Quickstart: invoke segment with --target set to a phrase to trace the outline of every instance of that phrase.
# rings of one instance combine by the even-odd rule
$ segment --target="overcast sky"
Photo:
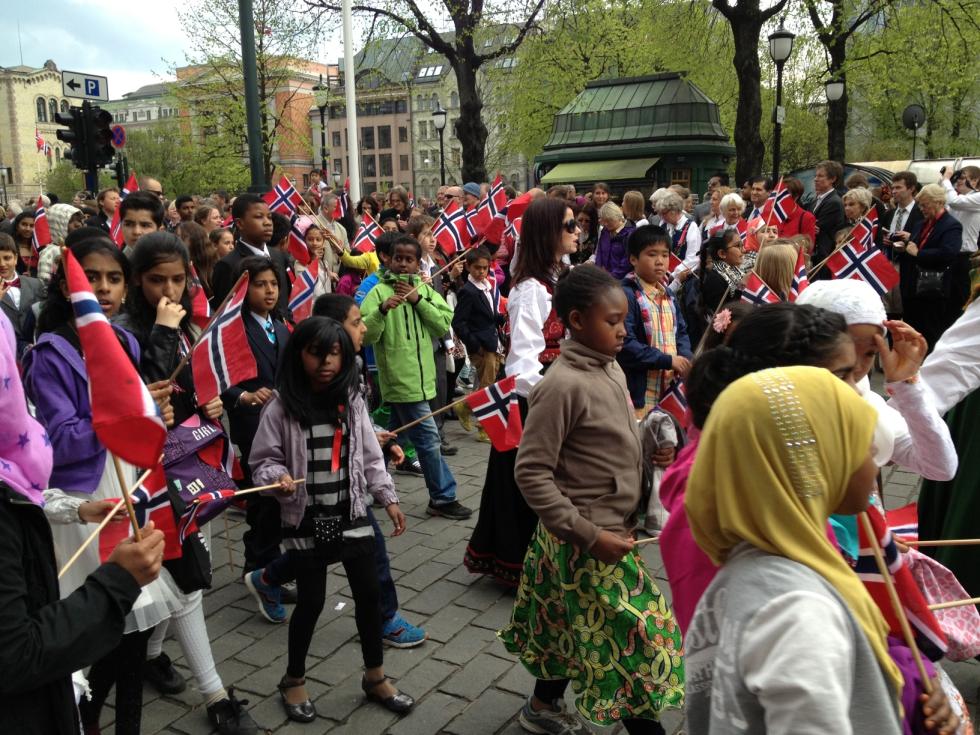
[[[186,38],[178,23],[177,8],[182,0],[156,0],[133,3],[94,3],[89,0],[33,0],[29,3],[18,3],[7,11],[0,27],[0,66],[10,67],[21,64],[21,48],[25,65],[39,67],[49,58],[61,69],[107,76],[110,98],[115,99],[144,85],[170,78],[168,69],[184,63]],[[339,43],[329,43],[324,45],[324,57],[316,61],[336,60],[342,49]],[[20,43],[18,43],[18,13],[20,26]]]

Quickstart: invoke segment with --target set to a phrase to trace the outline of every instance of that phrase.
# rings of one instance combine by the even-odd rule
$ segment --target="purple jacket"
[[[605,228],[601,230],[595,252],[595,264],[607,271],[619,281],[632,271],[627,244],[630,236],[636,228],[627,223],[618,233],[613,234]]]
[[[258,486],[276,483],[287,472],[292,478],[306,478],[308,464],[306,432],[297,420],[287,414],[277,394],[263,406],[258,428],[255,434],[249,459],[253,480]],[[365,499],[368,493],[386,506],[399,502],[363,398],[356,393],[351,396],[349,406],[350,426],[348,474],[350,481],[351,519],[366,517]],[[306,486],[302,482],[290,496],[277,495],[282,522],[298,528],[303,517],[307,502]]]
[[[37,420],[45,427],[53,448],[54,463],[49,486],[77,493],[93,493],[99,484],[105,465],[105,448],[93,430],[86,369],[81,354],[64,338],[54,333],[43,333],[33,347],[25,353],[23,360],[24,386],[27,397],[35,407]],[[135,338],[124,330],[116,327],[117,332],[125,339],[130,354],[139,363],[139,347]]]

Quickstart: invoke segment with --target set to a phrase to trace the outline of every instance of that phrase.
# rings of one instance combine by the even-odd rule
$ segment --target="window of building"
[[[461,162],[461,151],[457,148],[453,148],[451,154],[451,159],[454,166],[459,166]]]
[[[409,155],[399,155],[399,171],[405,171],[409,169]]]
[[[691,173],[691,169],[686,168],[671,169],[671,185],[677,184],[688,188],[690,187]]]
[[[433,112],[438,109],[440,105],[439,100],[437,94],[433,93],[430,99],[430,108]]]
[[[401,114],[408,112],[408,101],[405,99],[398,99],[395,104],[395,109],[396,113]]]
[[[424,98],[420,94],[416,98],[416,111],[423,111],[425,106]]]
[[[376,157],[373,155],[362,155],[362,175],[366,177],[373,177],[377,176]]]
[[[58,101],[53,98],[48,101],[49,117],[50,121],[55,122],[55,117],[58,112]]]
[[[393,169],[392,154],[379,154],[379,170],[381,176],[393,176]]]
[[[391,148],[391,126],[380,126],[377,128],[378,142],[378,148],[383,150]]]
[[[343,163],[342,159],[338,158],[333,158],[333,172],[343,172]]]
[[[398,135],[400,143],[408,143],[408,129],[404,126],[400,126]]]
[[[366,150],[370,150],[375,148],[375,140],[374,127],[361,127],[361,147]]]
[[[332,143],[333,147],[339,148],[341,145],[341,133],[338,131],[334,131],[332,134]]]
[[[47,107],[45,99],[40,96],[36,101],[36,114],[38,122],[47,122]]]
[[[62,100],[60,104],[60,111],[63,113],[67,113],[69,110],[69,104],[67,100]]]

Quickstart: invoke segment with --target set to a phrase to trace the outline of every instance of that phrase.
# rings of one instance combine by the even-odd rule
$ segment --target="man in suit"
[[[0,233],[0,308],[12,324],[17,340],[16,354],[18,361],[33,340],[35,317],[32,307],[44,298],[45,294],[44,284],[38,279],[25,275],[17,275],[16,268],[18,257],[18,248],[12,237],[5,233]]]
[[[761,215],[761,211],[773,187],[773,183],[771,179],[763,175],[759,175],[749,179],[750,188],[749,197],[749,202],[744,210],[743,217],[749,222]]]
[[[121,200],[121,197],[118,189],[113,187],[99,191],[97,198],[97,202],[99,209],[98,213],[85,222],[87,226],[97,227],[107,233],[110,233],[110,227],[115,211]]]
[[[287,275],[287,260],[285,254],[277,248],[270,249],[267,243],[272,239],[273,225],[271,214],[268,204],[259,196],[254,194],[244,194],[237,197],[233,206],[232,213],[238,237],[235,247],[231,252],[215,264],[212,275],[212,307],[216,309],[234,286],[241,261],[248,256],[261,256],[271,259],[279,281],[279,309],[284,314],[288,314],[289,282]]]
[[[816,197],[810,208],[816,219],[817,231],[814,253],[812,259],[815,264],[820,262],[830,255],[836,247],[835,234],[846,225],[843,203],[836,189],[843,175],[843,166],[835,161],[826,160],[818,163],[815,169],[814,186]],[[829,279],[832,275],[827,268],[821,268],[813,277],[818,279],[822,278]]]
[[[711,197],[715,190],[722,186],[728,186],[728,177],[727,173],[716,173],[709,179],[707,191],[704,196],[703,200],[694,208],[693,215],[695,221],[699,224],[709,217],[711,212]]]

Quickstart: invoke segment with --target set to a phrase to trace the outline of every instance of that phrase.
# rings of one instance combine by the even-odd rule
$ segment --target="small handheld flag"
[[[296,214],[299,208],[304,203],[300,194],[285,176],[282,176],[272,191],[266,193],[262,197],[272,211],[280,213],[287,216]]]
[[[683,426],[687,424],[687,416],[688,406],[683,381],[679,378],[675,378],[665,389],[658,402],[657,407],[672,416]]]
[[[352,250],[356,250],[362,253],[373,252],[376,247],[377,239],[385,232],[370,215],[366,212],[362,216],[362,221],[352,244]]]
[[[110,236],[114,243],[121,249],[125,246],[125,241],[121,230],[120,207],[117,206],[110,224]]]
[[[790,290],[789,300],[795,302],[797,298],[809,285],[804,254],[802,247],[799,251]]]
[[[779,296],[769,288],[755,272],[751,271],[745,281],[742,288],[741,300],[757,306],[774,303],[779,303],[781,300]]]
[[[290,231],[288,237],[288,241],[287,248],[290,254],[300,263],[305,266],[313,260],[313,255],[305,241],[304,234],[298,227],[298,216],[294,214],[290,216]]]
[[[452,257],[464,250],[468,247],[471,241],[471,237],[467,223],[465,210],[454,200],[441,213],[432,232],[440,248],[447,257]]]
[[[210,304],[203,286],[197,273],[194,264],[190,264],[190,282],[188,286],[191,298],[192,310],[191,321],[200,328],[205,329],[210,320],[212,315]]]
[[[781,177],[779,182],[770,194],[763,207],[760,215],[768,225],[774,217],[777,224],[785,223],[797,210],[797,205],[791,194],[786,187]]]
[[[35,256],[39,255],[41,249],[51,244],[52,240],[48,221],[42,198],[39,195],[34,214],[35,223],[32,238],[32,248]]]
[[[132,193],[140,190],[135,172],[131,172],[129,177],[123,187],[121,193],[121,197],[125,198]]]
[[[465,400],[482,427],[486,432],[496,450],[501,452],[516,448],[519,445],[523,430],[516,389],[516,374],[505,378],[482,390],[467,396]]]
[[[314,302],[314,292],[317,279],[318,261],[313,261],[307,269],[298,274],[290,273],[291,283],[291,289],[288,307],[293,317],[293,321],[297,324],[311,315]]]
[[[853,278],[866,281],[882,296],[899,283],[899,274],[883,252],[877,247],[866,249],[860,248],[853,239],[829,258],[827,264],[837,279]]]

